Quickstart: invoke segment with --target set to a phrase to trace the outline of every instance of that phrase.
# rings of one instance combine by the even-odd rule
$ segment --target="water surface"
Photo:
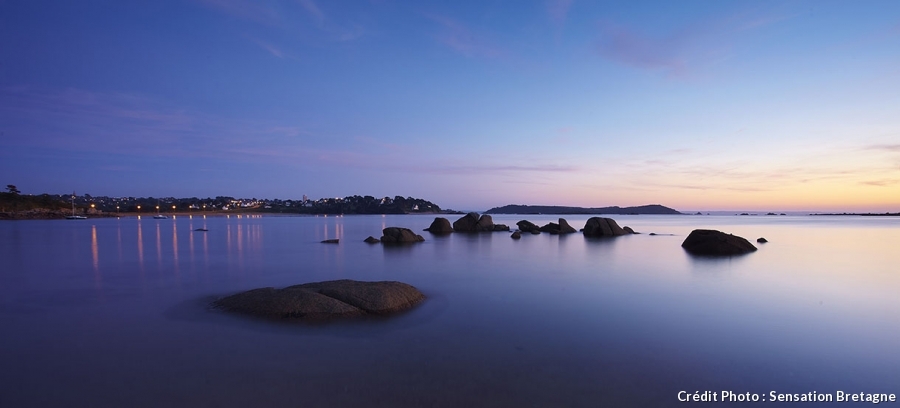
[[[900,393],[900,298],[896,295],[900,286],[900,219],[884,217],[845,217],[615,216],[618,222],[645,233],[606,240],[544,234],[511,240],[508,233],[432,235],[424,231],[425,243],[395,248],[361,242],[388,225],[421,230],[431,224],[432,216],[265,217],[192,217],[161,220],[142,218],[0,222],[0,326],[0,407],[88,406],[97,407],[397,406],[536,406],[540,407],[677,406],[677,391],[728,390],[757,393],[856,392]],[[323,325],[270,324],[207,310],[211,299],[247,289],[343,278],[404,281],[417,287],[429,297],[420,307],[392,319]],[[679,245],[693,228],[715,228],[752,239],[762,236],[771,241],[750,255],[720,259],[691,257]],[[541,225],[557,216],[494,216],[494,220],[512,225],[523,217]],[[581,227],[588,216],[566,216],[571,226]],[[319,240],[341,238],[340,245],[319,244]]]

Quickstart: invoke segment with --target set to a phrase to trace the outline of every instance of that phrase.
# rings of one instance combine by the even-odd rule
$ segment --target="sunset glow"
[[[621,4],[559,0],[518,3],[474,2],[369,2],[194,0],[150,2],[88,2],[16,1],[0,3],[0,172],[26,194],[78,191],[96,195],[273,197],[412,196],[430,200],[445,208],[480,210],[507,204],[594,206],[661,204],[681,210],[831,211],[900,212],[900,3],[895,1],[851,2],[645,2]]]

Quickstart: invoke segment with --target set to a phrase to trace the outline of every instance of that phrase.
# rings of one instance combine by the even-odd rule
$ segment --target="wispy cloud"
[[[900,184],[900,179],[886,179],[872,180],[862,181],[861,184],[879,187],[886,187],[895,185]]]
[[[267,51],[274,56],[278,58],[285,58],[284,52],[280,49],[264,41],[256,40],[257,45],[258,45],[262,48]]]
[[[482,34],[477,34],[467,26],[456,20],[445,16],[432,14],[427,14],[426,17],[439,24],[440,30],[436,37],[437,41],[458,53],[468,57],[475,57],[498,58],[506,56],[506,52],[485,38],[486,36]]]
[[[687,64],[685,56],[680,53],[686,41],[685,35],[678,33],[663,37],[654,38],[623,26],[611,23],[603,23],[601,27],[601,37],[597,44],[596,49],[601,56],[623,64],[639,68],[655,70],[662,70],[675,75],[684,75]]]
[[[313,0],[297,0],[300,5],[321,24],[325,20],[325,16],[323,12]]]
[[[678,29],[663,33],[651,34],[649,30],[644,30],[605,20],[599,24],[599,38],[596,43],[596,51],[602,57],[621,64],[641,69],[660,71],[672,77],[684,78],[700,67],[712,65],[723,59],[723,55],[733,52],[733,44],[736,37],[742,32],[761,28],[799,16],[799,14],[779,13],[742,13],[687,24]]]
[[[876,144],[872,145],[865,146],[865,149],[870,150],[880,151],[893,152],[900,152],[900,144]]]

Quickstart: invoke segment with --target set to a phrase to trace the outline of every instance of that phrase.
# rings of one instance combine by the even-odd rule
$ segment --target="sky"
[[[900,211],[900,1],[505,1],[279,0],[85,1],[0,0],[0,182],[16,185],[25,194],[76,192],[112,196],[223,196],[294,199],[357,195],[422,197],[446,208],[477,211],[508,204],[598,206],[660,204],[682,210]]]

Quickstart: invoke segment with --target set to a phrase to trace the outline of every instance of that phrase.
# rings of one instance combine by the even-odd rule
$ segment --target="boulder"
[[[583,231],[584,236],[593,236],[597,237],[602,236],[618,236],[627,234],[627,232],[620,227],[613,219],[601,217],[592,217],[586,221]]]
[[[510,231],[510,227],[504,224],[494,224],[493,227],[493,231],[497,232],[498,231]]]
[[[544,232],[546,232],[552,234],[559,234],[560,228],[558,224],[556,223],[551,222],[549,223],[544,225],[539,228],[539,231]]]
[[[448,219],[441,217],[436,217],[429,227],[424,231],[428,231],[434,234],[444,234],[451,233],[454,231]]]
[[[539,228],[540,232],[547,232],[551,234],[564,234],[573,233],[577,231],[568,224],[566,220],[562,218],[559,218],[559,222],[555,223],[551,222]]]
[[[537,225],[526,220],[522,220],[516,223],[516,224],[520,231],[525,232],[529,232],[538,231],[541,229]]]
[[[363,241],[370,244],[378,243],[382,242],[379,239],[372,236],[369,236]]]
[[[366,282],[347,280],[336,280],[291,286],[283,289],[265,288],[255,289],[222,298],[213,302],[213,306],[225,311],[262,317],[304,320],[326,320],[353,317],[371,314],[387,314],[409,309],[425,299],[424,295],[411,285],[394,281]]]
[[[513,239],[520,239],[521,237],[521,235],[520,231],[516,231],[512,233],[510,237]]]
[[[339,243],[339,239],[328,239],[321,241],[321,243],[337,244]]]
[[[702,255],[737,255],[755,251],[758,249],[744,238],[716,230],[696,229],[691,232],[682,244],[682,247],[691,254]]]
[[[469,213],[455,221],[452,226],[455,232],[475,232],[478,223],[479,217],[477,213],[471,212],[473,213]]]
[[[622,229],[628,234],[636,234],[636,233],[631,227],[625,226]]]
[[[476,226],[476,232],[489,232],[494,231],[494,224],[492,220],[492,216],[487,214],[482,214],[478,220]]]
[[[397,243],[411,243],[424,241],[424,238],[420,235],[416,234],[408,228],[392,227],[387,228],[383,229],[383,235],[381,238],[381,242],[386,244]]]
[[[470,212],[453,223],[453,229],[457,232],[489,232],[494,231],[494,225],[491,216],[486,214],[480,216],[474,212]]]
[[[559,218],[559,222],[558,222],[560,230],[560,233],[563,234],[573,233],[577,232],[574,228],[569,225],[567,221],[563,218]]]
[[[766,243],[769,241],[766,238],[762,237],[761,237],[757,239],[757,242],[760,243]]]

